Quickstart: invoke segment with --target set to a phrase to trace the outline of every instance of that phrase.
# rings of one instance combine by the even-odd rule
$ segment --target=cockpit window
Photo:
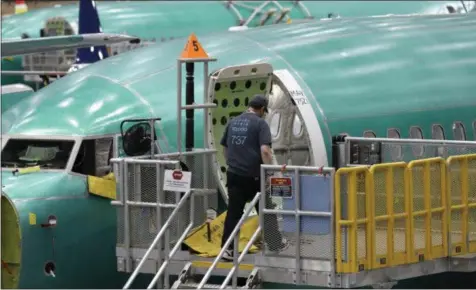
[[[65,169],[71,153],[75,141],[67,140],[42,140],[20,139],[9,139],[2,151],[1,164],[2,168],[10,168],[36,166],[39,165],[43,168],[48,169]]]

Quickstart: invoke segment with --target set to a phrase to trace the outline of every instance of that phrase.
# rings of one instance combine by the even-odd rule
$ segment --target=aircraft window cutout
[[[299,114],[295,114],[295,116],[293,122],[293,126],[292,130],[293,136],[298,137],[302,135],[303,130],[303,126],[301,121],[298,115]]]
[[[391,156],[393,161],[400,161],[402,157],[402,149],[401,145],[392,145],[390,151],[391,149]],[[398,129],[392,128],[391,128],[387,130],[387,138],[398,139],[402,138],[401,137],[399,132]]]
[[[278,136],[280,128],[280,124],[281,116],[279,112],[274,112],[271,118],[270,125],[270,129],[272,137],[274,138]]]
[[[466,140],[466,137],[464,125],[460,122],[455,122],[453,125],[453,130],[454,140],[457,140],[462,141]]]
[[[113,155],[113,137],[106,137],[108,138],[91,139],[82,141],[81,145],[75,160],[72,171],[79,174],[95,176],[100,177],[107,175],[112,169],[110,164],[110,160]]]
[[[445,140],[445,137],[444,130],[442,126],[437,124],[434,124],[432,127],[432,138],[436,140]]]
[[[423,134],[421,128],[416,126],[412,126],[411,128],[410,126],[410,138],[413,139],[423,139]],[[413,153],[415,157],[419,157],[423,156],[425,150],[423,145],[414,145],[412,149]]]
[[[432,138],[436,140],[445,140],[445,136],[443,127],[441,125],[435,124],[432,127]],[[443,147],[440,146],[436,148],[436,150],[435,155],[438,156],[445,158],[447,154],[447,150]]]
[[[376,134],[372,131],[368,130],[370,131],[364,131],[363,136],[365,138],[376,138]]]
[[[71,140],[49,140],[27,139],[9,139],[2,150],[1,167],[4,168],[20,168],[38,166],[43,169],[57,169],[61,170],[66,169],[75,141]]]
[[[473,138],[476,142],[476,121],[474,121],[473,124]]]

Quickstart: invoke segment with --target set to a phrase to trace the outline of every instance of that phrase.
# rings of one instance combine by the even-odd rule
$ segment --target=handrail
[[[413,145],[418,144],[426,145],[427,144],[450,145],[476,145],[476,141],[470,141],[448,140],[425,139],[408,139],[386,138],[374,138],[360,137],[346,136],[344,141],[355,141],[376,142],[383,142],[392,143],[409,144]]]
[[[209,269],[207,271],[196,289],[202,289],[202,288],[211,276],[212,272],[216,267],[219,262],[230,245],[232,241],[240,230],[242,225],[251,212],[254,206],[259,200],[262,192],[258,192],[250,203],[249,206],[244,213],[237,224],[224,245],[223,246],[220,252]],[[234,267],[237,267],[238,262],[236,258],[237,253],[233,253],[234,259]],[[234,246],[236,250],[238,247],[238,241],[236,241]]]
[[[156,274],[148,286],[147,289],[152,289],[155,283],[156,284],[158,280],[165,270],[169,263],[171,258],[172,258],[180,247],[182,243],[187,237],[189,233],[193,227],[194,221],[194,203],[195,199],[193,194],[191,197],[190,212],[190,220],[189,224],[182,235],[180,237],[176,242],[176,243],[171,252],[166,256],[164,261]],[[166,247],[170,247],[170,244],[166,242]]]
[[[240,256],[238,258],[236,262],[236,264],[234,260],[234,265],[230,270],[224,281],[220,287],[219,289],[224,289],[229,282],[232,276],[236,271],[247,253],[257,238],[261,230],[261,225],[259,225],[257,229],[255,231],[251,238],[246,245]]]
[[[134,280],[139,273],[140,270],[151,253],[168,228],[172,220],[179,211],[181,207],[185,202],[192,192],[191,190],[186,192],[184,196],[182,197],[169,217],[162,227],[150,246],[147,251],[130,277],[127,281],[123,288],[124,289],[128,289],[131,285]]]

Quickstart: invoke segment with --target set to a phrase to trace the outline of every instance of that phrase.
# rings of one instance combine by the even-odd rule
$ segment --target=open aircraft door
[[[213,73],[210,78],[208,94],[209,102],[214,102],[218,106],[210,112],[208,120],[209,147],[218,149],[213,161],[218,180],[219,188],[225,200],[227,200],[226,187],[226,165],[222,150],[219,144],[227,124],[232,118],[239,115],[247,109],[249,100],[256,94],[264,94],[269,100],[268,108],[269,112],[265,118],[271,129],[274,164],[283,164],[303,166],[327,166],[327,155],[322,132],[314,110],[311,105],[311,100],[307,97],[298,80],[286,68],[274,71],[271,65],[266,63],[257,63],[223,68]]]
[[[227,203],[228,200],[226,188],[226,166],[224,156],[219,144],[220,140],[229,121],[240,114],[247,109],[249,100],[256,94],[262,94],[267,96],[270,91],[273,72],[273,68],[270,64],[262,63],[257,63],[223,68],[213,73],[210,78],[209,85],[209,102],[217,103],[217,107],[209,112],[207,130],[209,133],[209,148],[218,150],[212,161],[217,178],[219,189]]]

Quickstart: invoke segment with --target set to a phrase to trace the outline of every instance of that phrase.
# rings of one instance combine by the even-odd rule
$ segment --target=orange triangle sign
[[[201,45],[194,33],[192,33],[189,37],[187,42],[180,56],[180,58],[187,58],[191,59],[198,58],[206,58],[210,57],[208,55]]]

